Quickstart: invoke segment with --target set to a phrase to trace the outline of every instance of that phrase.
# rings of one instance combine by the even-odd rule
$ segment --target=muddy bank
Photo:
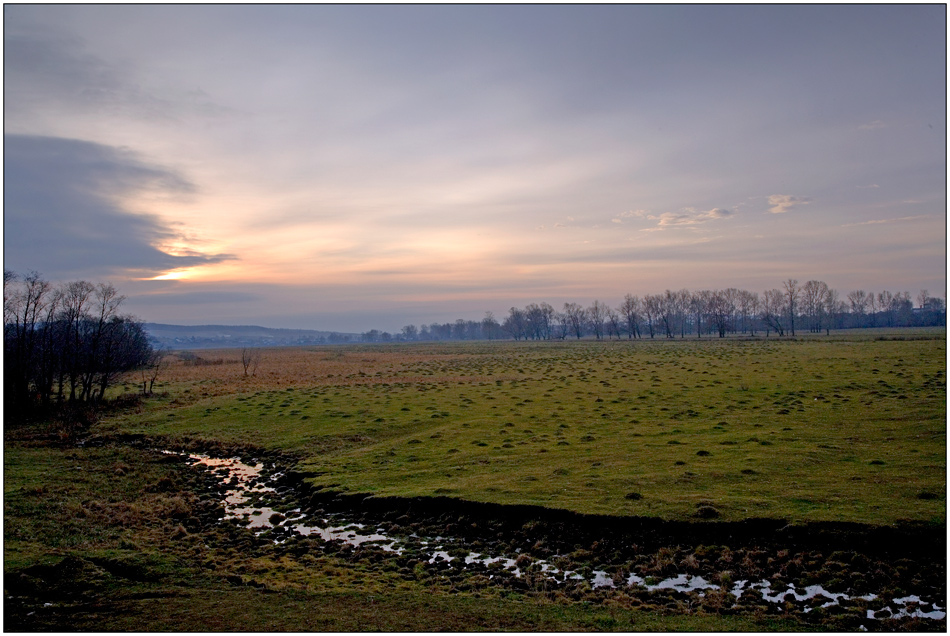
[[[191,453],[189,459],[219,476],[219,495],[225,503],[226,521],[247,528],[282,554],[299,556],[318,551],[385,566],[412,580],[431,579],[466,590],[487,585],[530,593],[551,594],[576,601],[665,607],[688,612],[697,607],[720,613],[773,613],[864,628],[866,622],[929,621],[938,626],[946,619],[943,563],[902,558],[889,561],[854,550],[796,550],[759,541],[751,545],[699,543],[674,544],[661,539],[662,524],[648,529],[662,546],[645,544],[633,529],[595,524],[616,519],[558,514],[539,520],[537,508],[524,508],[502,518],[486,514],[497,507],[452,508],[453,500],[384,500],[385,506],[362,505],[373,499],[341,496],[305,486],[305,477],[253,459],[217,458]],[[740,533],[733,531],[714,538],[732,538]]]
[[[294,469],[299,459],[292,454],[252,446],[227,444],[205,440],[192,440],[174,447],[176,451],[205,453],[218,457],[244,457],[256,462],[273,462],[279,475],[278,487],[292,490],[297,501],[308,509],[343,509],[375,516],[412,518],[413,523],[435,526],[454,523],[453,532],[472,537],[483,535],[486,523],[499,532],[523,532],[526,538],[564,537],[575,543],[588,543],[595,540],[619,546],[633,544],[642,549],[653,549],[674,545],[707,545],[750,546],[785,550],[856,551],[884,560],[945,558],[947,547],[946,525],[909,522],[890,526],[837,522],[814,522],[794,524],[782,519],[752,518],[737,522],[700,519],[704,511],[697,506],[697,521],[670,521],[648,517],[622,517],[583,514],[567,510],[527,505],[507,505],[469,501],[441,496],[407,498],[374,496],[363,493],[348,493],[313,486],[308,480],[316,475]],[[87,440],[87,444],[119,443],[142,447],[162,447],[162,442],[143,435],[120,435]]]
[[[345,493],[313,486],[309,481],[314,475],[288,468],[282,473],[281,484],[294,489],[305,503],[312,507],[337,507],[379,515],[403,514],[421,523],[446,523],[456,519],[455,532],[476,537],[484,531],[477,524],[489,520],[499,532],[525,532],[538,538],[555,536],[568,537],[575,542],[607,541],[618,546],[634,544],[643,550],[675,545],[704,545],[753,546],[788,550],[859,551],[881,559],[926,558],[946,554],[947,539],[945,526],[910,522],[894,526],[871,526],[857,523],[821,522],[793,524],[781,519],[752,518],[737,522],[707,520],[671,521],[647,517],[621,517],[583,514],[567,510],[527,505],[506,505],[461,500],[442,496],[404,498]],[[704,512],[698,506],[697,518]]]
[[[897,526],[878,527],[852,523],[821,522],[802,524],[791,524],[784,520],[766,519],[750,519],[738,522],[703,521],[685,522],[643,517],[619,517],[581,514],[572,511],[533,506],[503,505],[438,497],[392,498],[343,493],[312,488],[305,480],[308,475],[290,472],[282,481],[297,490],[311,506],[337,506],[379,514],[397,513],[438,522],[453,518],[463,521],[489,519],[501,530],[519,530],[531,522],[540,534],[569,535],[577,541],[608,537],[621,543],[635,543],[644,549],[673,545],[753,545],[786,549],[855,550],[890,559],[922,557],[946,553],[946,531],[944,526],[908,523]],[[464,525],[457,530],[465,533]]]
[[[654,519],[593,516],[529,506],[503,506],[439,498],[379,498],[335,492],[313,487],[291,455],[267,449],[194,441],[171,445],[141,435],[86,440],[88,445],[114,443],[170,453],[162,461],[195,464],[186,470],[198,496],[190,518],[181,520],[182,530],[229,554],[295,564],[313,563],[315,558],[341,559],[359,570],[468,596],[511,594],[538,596],[556,603],[580,603],[677,614],[695,613],[784,618],[833,629],[892,629],[943,630],[946,623],[945,536],[923,526],[880,528],[843,524],[815,524],[793,528],[775,520],[668,522]],[[269,580],[239,566],[218,571],[228,585],[269,590]],[[205,558],[208,564],[221,562],[218,556]],[[239,456],[242,474],[233,471]]]

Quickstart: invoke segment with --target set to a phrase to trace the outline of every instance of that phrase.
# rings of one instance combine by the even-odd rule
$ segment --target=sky
[[[735,287],[763,293],[788,279],[824,281],[844,295],[854,289],[946,293],[946,5],[11,5],[4,14],[4,267],[19,272],[38,271],[51,281],[111,281],[127,298],[123,307],[145,321],[178,324],[230,324],[356,332],[498,315],[533,302],[619,304],[624,295]]]

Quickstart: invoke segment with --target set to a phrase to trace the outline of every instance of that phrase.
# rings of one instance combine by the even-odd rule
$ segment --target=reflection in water
[[[353,547],[370,543],[385,551],[402,554],[409,548],[427,553],[429,563],[462,561],[466,566],[478,563],[489,566],[494,564],[518,577],[523,575],[517,559],[504,556],[488,556],[471,551],[463,557],[451,556],[449,549],[457,553],[462,546],[459,541],[451,541],[442,537],[423,539],[415,535],[400,538],[388,537],[382,529],[364,532],[365,525],[348,520],[343,514],[329,514],[317,525],[298,509],[283,514],[270,507],[249,504],[265,501],[269,493],[276,493],[276,489],[266,484],[279,478],[281,473],[274,474],[268,479],[262,479],[263,467],[246,465],[238,458],[220,459],[191,454],[193,460],[212,469],[229,488],[225,494],[225,519],[243,519],[250,528],[259,531],[280,527],[303,536],[319,536],[325,541],[340,541]],[[759,594],[763,601],[779,604],[792,600],[802,602],[818,598],[828,599],[820,607],[829,608],[854,599],[869,601],[877,599],[875,594],[860,596],[831,592],[818,585],[799,587],[789,584],[786,589],[773,592],[769,580],[751,582],[739,579],[729,592],[737,599],[747,593]],[[630,573],[625,582],[626,586],[639,586],[649,591],[668,590],[703,595],[705,590],[718,590],[722,587],[699,576],[683,574],[653,583]],[[867,619],[916,617],[942,620],[946,618],[945,609],[934,605],[931,611],[922,611],[919,606],[929,605],[915,595],[895,599],[881,610],[867,610]],[[606,570],[595,570],[587,577],[575,571],[561,570],[544,560],[531,559],[531,568],[556,583],[587,580],[592,588],[616,588],[618,583]],[[810,612],[812,607],[806,607],[803,612]]]

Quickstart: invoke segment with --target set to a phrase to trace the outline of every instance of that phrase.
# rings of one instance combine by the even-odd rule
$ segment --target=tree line
[[[4,270],[4,408],[7,415],[37,407],[94,405],[103,401],[107,390],[121,374],[131,370],[160,364],[160,355],[152,349],[141,322],[130,315],[119,313],[124,298],[111,284],[77,281],[55,286],[33,271],[24,276]]]
[[[608,339],[676,338],[717,336],[721,338],[731,334],[793,336],[800,332],[829,333],[833,329],[881,327],[946,326],[945,302],[921,289],[914,302],[909,292],[869,292],[862,290],[851,291],[844,297],[822,281],[810,280],[801,285],[796,279],[787,279],[782,286],[759,293],[736,289],[690,291],[685,289],[640,297],[628,293],[617,307],[596,300],[587,308],[577,303],[565,303],[560,311],[545,302],[533,303],[521,308],[513,307],[500,320],[490,310],[481,321],[459,319],[454,322],[404,326],[397,334],[371,330],[360,335],[362,342],[473,340],[485,339],[546,340],[592,337],[597,340]]]

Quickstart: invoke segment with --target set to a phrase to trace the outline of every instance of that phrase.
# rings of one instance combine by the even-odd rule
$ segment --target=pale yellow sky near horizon
[[[353,330],[483,315],[532,302],[619,302],[625,293],[735,287],[761,292],[790,278],[823,280],[843,293],[857,288],[946,292],[945,63],[932,55],[945,49],[945,7],[803,6],[429,7],[12,5],[5,7],[5,264],[9,269],[39,270],[51,278],[109,278],[129,296],[128,307],[148,320],[191,324],[217,322]]]

